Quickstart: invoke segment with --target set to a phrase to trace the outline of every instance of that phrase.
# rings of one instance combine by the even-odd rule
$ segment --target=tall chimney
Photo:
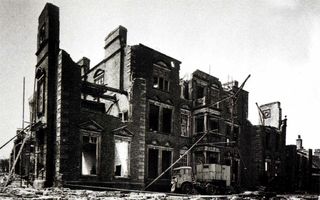
[[[301,136],[299,135],[298,134],[298,139],[296,139],[296,142],[297,150],[299,150],[303,149]]]

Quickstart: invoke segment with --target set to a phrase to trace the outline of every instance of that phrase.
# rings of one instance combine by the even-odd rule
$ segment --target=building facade
[[[224,84],[217,78],[199,70],[194,71],[190,79],[184,80],[179,77],[180,61],[142,44],[134,45],[127,45],[127,29],[121,25],[106,36],[104,45],[105,57],[96,65],[91,68],[89,59],[84,57],[77,62],[73,61],[68,53],[59,48],[59,8],[47,3],[39,17],[35,75],[34,95],[30,98],[31,122],[30,133],[33,146],[33,164],[32,170],[35,184],[43,186],[81,184],[85,184],[136,189],[142,189],[180,158],[200,137],[205,136],[195,147],[173,167],[190,166],[195,170],[197,164],[218,164],[230,166],[231,186],[234,191],[262,185],[269,186],[276,177],[281,177],[284,164],[284,152],[286,129],[286,119],[282,120],[280,104],[274,103],[261,106],[265,120],[260,126],[253,126],[248,120],[248,92],[235,81]],[[171,174],[170,170],[148,189],[169,189]]]
[[[120,25],[105,38],[105,58],[95,66],[90,68],[90,60],[86,57],[75,63],[67,53],[59,48],[59,9],[51,4],[47,4],[39,17],[37,61],[35,72],[35,93],[30,100],[32,128],[31,132],[35,139],[35,180],[47,186],[57,185],[79,181],[88,183],[93,182],[102,182],[107,185],[116,185],[121,187],[142,188],[160,174],[189,149],[192,144],[203,134],[208,134],[194,149],[175,166],[187,165],[195,167],[196,163],[214,163],[231,165],[233,185],[238,186],[241,182],[240,175],[245,167],[241,167],[241,144],[248,141],[240,140],[248,118],[248,93],[240,88],[235,82],[224,85],[215,77],[198,70],[193,73],[191,80],[179,80],[180,61],[141,44],[131,46],[127,44],[127,30]],[[168,171],[156,184],[169,185],[171,175]],[[220,100],[230,96],[234,97],[224,101]],[[236,98],[238,103],[231,104]]]

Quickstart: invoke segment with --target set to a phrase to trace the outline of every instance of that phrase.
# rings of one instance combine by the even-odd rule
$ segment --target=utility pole
[[[22,130],[24,130],[24,117],[25,101],[25,77],[23,77],[23,94],[22,109]],[[22,187],[22,166],[23,164],[22,153],[21,151],[20,158],[20,163],[19,167],[20,175],[20,187]],[[21,149],[19,150],[23,151],[22,147],[23,148],[22,143],[21,142],[21,147],[20,147]]]

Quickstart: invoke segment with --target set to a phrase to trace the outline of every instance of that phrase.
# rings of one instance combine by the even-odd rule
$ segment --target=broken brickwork
[[[260,186],[265,187],[271,188],[278,191],[283,191],[285,186],[285,182],[284,182],[286,174],[285,173],[285,143],[286,133],[287,119],[282,119],[281,116],[282,115],[281,111],[280,102],[275,102],[260,106],[260,117],[262,125],[254,126],[252,127],[251,138],[251,145],[256,148],[252,148],[251,152],[252,172],[254,174],[253,183]]]

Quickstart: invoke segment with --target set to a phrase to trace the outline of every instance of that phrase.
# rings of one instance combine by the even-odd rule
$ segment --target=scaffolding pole
[[[17,134],[13,137],[3,145],[0,147],[0,150],[4,147],[14,139],[17,137]]]
[[[28,138],[27,135],[26,135],[21,145],[20,149],[16,158],[10,171],[6,181],[1,191],[4,192],[7,186],[7,185],[9,182],[15,167],[20,156],[24,146]]]
[[[23,77],[23,93],[22,108],[22,131],[24,128],[24,120],[25,104],[25,77]],[[22,187],[22,167],[23,163],[22,156],[20,153],[20,163],[19,167],[20,179],[20,187]]]

